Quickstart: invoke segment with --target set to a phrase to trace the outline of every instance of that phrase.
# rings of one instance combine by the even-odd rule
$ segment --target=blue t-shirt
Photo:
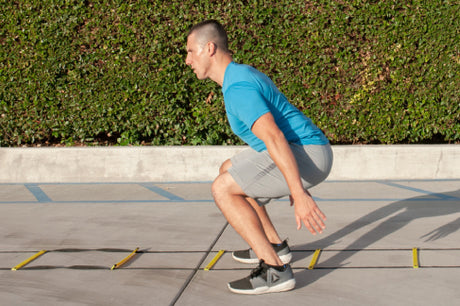
[[[272,81],[268,77],[251,66],[239,64],[231,62],[226,69],[222,88],[228,120],[234,133],[255,150],[260,152],[266,150],[265,144],[256,135],[252,133],[251,129],[256,120],[266,113],[271,112],[277,125],[283,133],[288,142],[304,145],[314,144],[317,145],[323,145],[329,142],[321,130],[312,123],[311,119],[307,117],[295,107],[289,103],[286,97],[280,92]]]

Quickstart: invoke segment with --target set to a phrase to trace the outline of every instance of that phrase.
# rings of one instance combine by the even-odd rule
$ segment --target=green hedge
[[[44,0],[12,1],[0,0],[0,146],[47,145],[94,145],[117,144],[188,145],[241,144],[227,124],[220,88],[211,81],[198,81],[185,63],[185,36],[190,26],[199,21],[210,18],[219,19],[228,30],[235,61],[253,65],[270,76],[290,100],[321,127],[333,143],[458,143],[460,138],[460,6],[457,1],[307,1],[289,0],[267,1],[101,1]]]

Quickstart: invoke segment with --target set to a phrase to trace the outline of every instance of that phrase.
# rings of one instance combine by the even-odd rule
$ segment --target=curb
[[[163,146],[159,147],[77,147],[55,148],[0,148],[0,183],[57,182],[106,182],[187,181],[211,181],[217,176],[219,167],[223,161],[248,147],[244,146]],[[460,145],[333,145],[334,164],[328,180],[442,179],[460,179]]]

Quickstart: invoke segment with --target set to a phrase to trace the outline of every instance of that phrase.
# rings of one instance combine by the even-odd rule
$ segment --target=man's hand
[[[322,231],[325,227],[324,221],[326,220],[326,217],[321,211],[309,193],[296,200],[290,195],[291,206],[294,205],[295,210],[295,214],[297,225],[297,229],[300,230],[303,222],[308,230],[314,235],[318,233],[322,233]]]

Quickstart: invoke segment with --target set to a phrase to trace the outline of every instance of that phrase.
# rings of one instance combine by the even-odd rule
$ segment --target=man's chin
[[[193,72],[199,81],[200,80],[204,80],[208,78],[208,77],[202,74],[198,74],[195,69],[194,71],[193,69]]]
[[[208,78],[206,76],[200,75],[196,75],[197,79],[201,80],[205,80]]]

